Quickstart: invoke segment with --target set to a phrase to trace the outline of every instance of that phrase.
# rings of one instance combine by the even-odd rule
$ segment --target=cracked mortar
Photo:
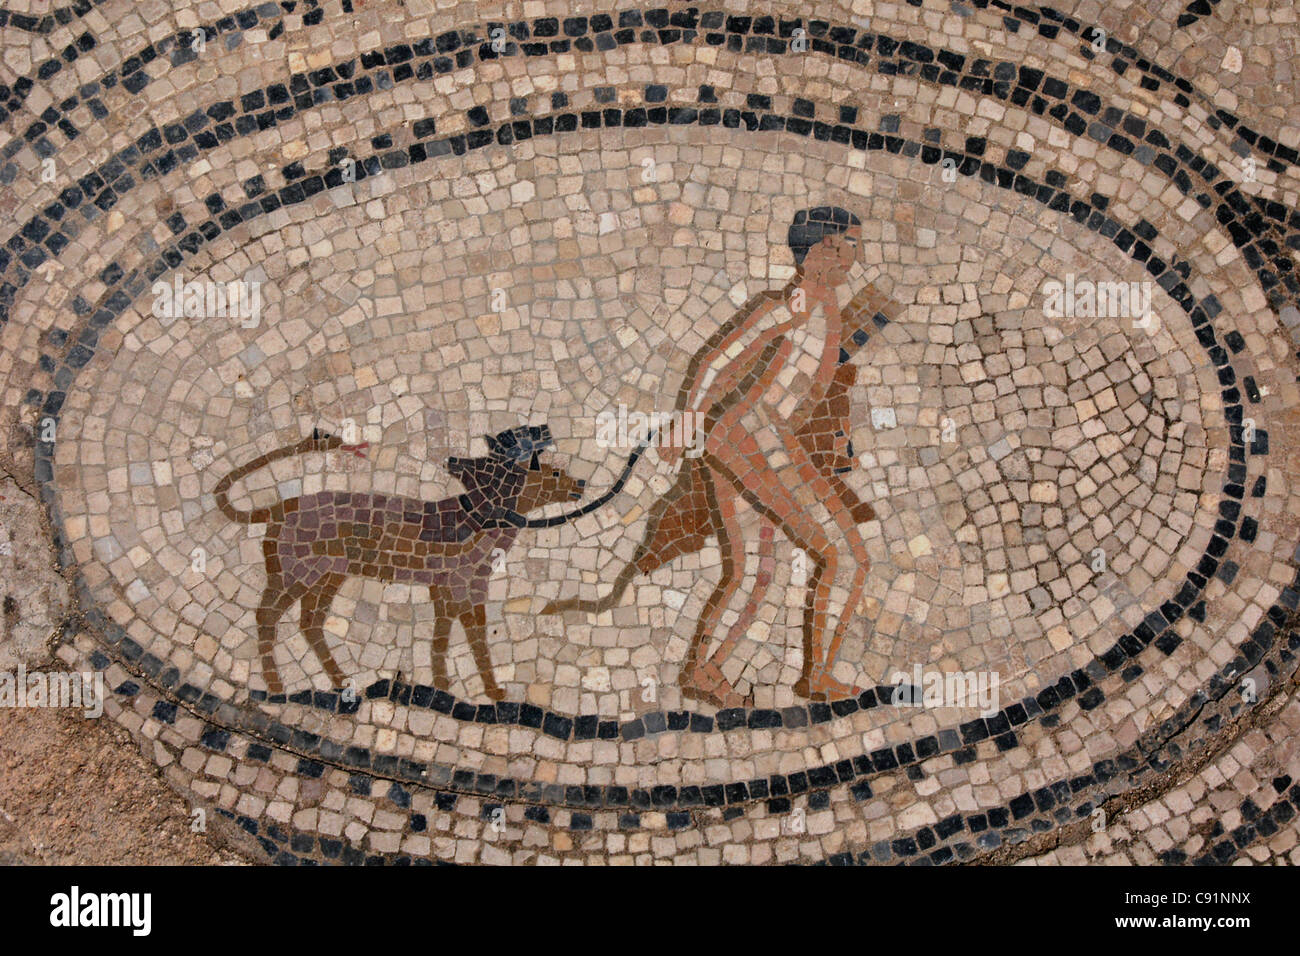
[[[85,719],[80,711],[0,708],[0,865],[33,864],[161,865],[166,864],[236,864],[244,862],[217,834],[192,833],[189,804],[165,782],[126,731],[106,719]],[[8,474],[0,474],[0,671],[64,668],[52,653],[67,625],[78,617],[66,583],[60,575],[40,504]]]

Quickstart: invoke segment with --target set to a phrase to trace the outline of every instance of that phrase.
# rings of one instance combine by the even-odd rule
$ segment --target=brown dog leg
[[[444,691],[450,691],[450,682],[447,674],[446,663],[453,617],[445,602],[438,601],[435,605],[437,614],[434,625],[434,634],[432,644],[432,654],[433,686]]]
[[[263,675],[268,695],[280,695],[284,693],[284,687],[275,664],[274,653],[276,624],[295,598],[285,593],[278,578],[270,578],[267,586],[255,615],[258,629],[258,651],[262,659]]]
[[[304,595],[301,600],[300,627],[309,645],[316,654],[335,689],[344,687],[346,679],[331,653],[322,627],[328,615],[332,601],[345,579],[340,575],[329,575],[318,584],[315,590]]]
[[[486,634],[486,605],[478,604],[461,613],[459,619],[465,631],[470,648],[473,653],[487,696],[494,701],[504,699],[505,693],[496,685]]]

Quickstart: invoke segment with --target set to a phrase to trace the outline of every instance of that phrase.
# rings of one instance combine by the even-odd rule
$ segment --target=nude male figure
[[[711,536],[717,539],[722,557],[721,575],[695,631],[679,680],[684,696],[728,708],[747,704],[721,673],[723,665],[757,613],[773,575],[772,540],[779,527],[814,563],[803,619],[803,671],[795,692],[821,700],[854,692],[828,676],[843,635],[843,617],[827,645],[828,597],[835,578],[830,563],[865,574],[867,561],[855,526],[876,517],[872,505],[861,501],[840,476],[854,464],[849,421],[849,391],[857,377],[850,356],[891,319],[896,305],[870,283],[847,300],[846,275],[856,259],[861,224],[850,212],[832,207],[819,207],[796,214],[787,235],[798,271],[786,286],[755,295],[722,325],[688,363],[675,411],[698,410],[705,416],[703,454],[683,456],[675,483],[651,508],[643,541],[606,594],[594,599],[568,598],[547,603],[544,614],[573,610],[600,612],[615,606],[633,579],[703,547]],[[701,659],[703,647],[742,581],[746,548],[737,517],[740,500],[747,500],[763,518],[759,528],[757,580],[741,612],[711,656]],[[794,437],[794,459],[783,458],[784,478],[772,478],[768,462],[746,460],[728,434],[744,437],[750,425],[774,449],[788,449]],[[765,407],[746,417],[746,410],[766,396]],[[853,537],[825,532],[852,525]],[[814,473],[812,483],[803,482],[810,464]],[[677,459],[681,448],[667,453]]]
[[[691,362],[677,404],[704,416],[703,477],[712,510],[721,523],[719,542],[733,566],[744,567],[745,543],[738,516],[742,499],[807,555],[811,565],[803,618],[804,669],[793,690],[801,696],[816,699],[849,696],[856,691],[829,675],[853,612],[860,604],[869,562],[857,522],[870,516],[836,472],[819,467],[798,433],[807,415],[824,400],[839,367],[843,336],[842,312],[852,299],[847,273],[859,256],[860,222],[851,213],[836,207],[819,207],[797,213],[788,233],[798,269],[786,287],[738,317],[721,337],[706,343]],[[679,679],[684,694],[730,707],[741,701],[722,673],[718,653],[703,663],[698,656],[741,582],[739,574],[725,574],[704,606]],[[682,453],[682,448],[660,448],[660,456],[672,465]],[[847,589],[836,583],[841,571],[848,578]]]

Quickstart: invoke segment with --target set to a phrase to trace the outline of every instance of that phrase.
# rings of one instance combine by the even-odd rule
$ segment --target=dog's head
[[[536,458],[537,454],[546,448],[554,445],[554,440],[548,425],[520,426],[501,432],[494,436],[485,436],[491,456],[513,461],[528,462]]]
[[[448,471],[464,485],[472,502],[485,501],[524,513],[549,504],[580,499],[586,481],[572,477],[562,469],[542,462],[539,455],[554,443],[549,426],[517,426],[486,438],[490,454],[481,458],[448,458]]]

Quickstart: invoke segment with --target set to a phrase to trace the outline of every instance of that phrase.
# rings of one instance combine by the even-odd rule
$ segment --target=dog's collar
[[[467,494],[460,494],[458,498],[459,503],[466,513],[467,517],[482,529],[512,527],[523,527],[526,523],[526,518],[515,511],[498,505],[492,505],[482,510],[476,510]]]

